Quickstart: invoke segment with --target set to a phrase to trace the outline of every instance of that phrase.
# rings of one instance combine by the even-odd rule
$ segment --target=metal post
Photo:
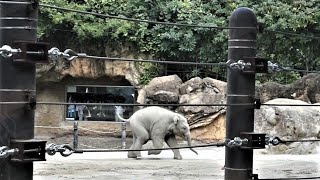
[[[255,14],[249,8],[237,8],[232,14],[230,18],[229,27],[254,27],[251,29],[230,29],[229,33],[228,50],[228,60],[235,62],[245,57],[255,57],[256,53],[256,41],[257,29],[253,29],[257,27],[257,22]],[[254,103],[255,87],[255,74],[251,73],[247,74],[238,69],[234,69],[228,68],[227,103],[229,104]],[[225,180],[246,180],[251,179],[253,160],[253,149],[242,149],[239,147],[225,147]],[[254,106],[227,106],[226,123],[226,139],[234,139],[234,137],[239,137],[241,132],[253,132],[254,128]]]
[[[36,31],[38,12],[37,7],[32,5],[30,0],[19,0],[19,2],[6,0],[8,1],[0,1],[0,47],[7,45],[13,47],[13,41],[31,41],[35,42],[37,38]],[[33,95],[35,92],[35,64],[27,63],[14,63],[12,58],[4,58],[0,55],[0,101],[26,101],[26,89]],[[15,105],[0,105],[0,146],[6,146],[10,147],[11,142],[16,139],[21,140],[28,140],[34,138],[34,110],[29,108],[29,110],[26,105],[20,104]],[[31,161],[22,163],[11,161],[8,159],[0,159],[0,180],[33,180],[33,162]],[[16,89],[16,91],[8,91],[5,89]]]
[[[74,123],[73,139],[73,147],[74,149],[78,149],[78,144],[79,140],[78,139],[79,135],[78,128],[78,123],[76,120]]]
[[[121,123],[121,127],[122,131],[121,135],[122,149],[125,149],[126,147],[126,123],[124,122],[125,123]]]

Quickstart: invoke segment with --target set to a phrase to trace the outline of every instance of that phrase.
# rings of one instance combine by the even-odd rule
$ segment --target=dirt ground
[[[183,160],[174,160],[172,151],[164,151],[159,155],[152,155],[148,156],[146,152],[142,152],[142,157],[138,159],[127,159],[127,152],[99,153],[92,153],[74,154],[68,157],[63,157],[59,154],[52,156],[47,156],[47,161],[34,163],[34,180],[67,180],[71,179],[88,180],[94,180],[141,179],[167,179],[171,180],[180,179],[224,179],[224,171],[222,168],[224,165],[224,147],[210,147],[206,148],[197,148],[199,155],[196,155],[188,149],[180,149]],[[259,174],[259,178],[280,178],[309,177],[320,176],[320,154],[306,155],[264,155],[255,150],[254,163],[254,173]],[[120,138],[101,137],[79,137],[79,148],[121,148],[121,142]],[[53,142],[57,144],[61,144],[68,143],[72,146],[72,137],[68,136],[54,139],[48,139],[48,143]],[[131,146],[131,139],[127,138],[127,146]],[[192,142],[197,145],[200,142]],[[149,142],[146,147],[150,146]]]

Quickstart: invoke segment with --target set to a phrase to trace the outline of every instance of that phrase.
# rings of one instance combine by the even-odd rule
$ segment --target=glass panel
[[[133,86],[96,86],[67,86],[67,102],[84,103],[117,103],[134,104],[134,91],[135,91]],[[115,110],[114,106],[90,105],[69,105],[66,109],[67,115],[66,120],[92,121],[116,121],[115,114]],[[133,113],[133,106],[121,106],[124,110],[123,115],[124,118],[129,118]]]

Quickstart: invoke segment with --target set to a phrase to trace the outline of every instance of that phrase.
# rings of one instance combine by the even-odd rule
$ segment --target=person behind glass
[[[77,106],[79,121],[85,120],[84,119],[84,110],[87,109],[88,109],[86,105],[79,105]]]
[[[68,107],[68,118],[75,118],[75,114],[76,116],[75,111],[76,108],[74,104],[70,104]],[[68,103],[72,103],[72,99],[70,95],[68,102]]]

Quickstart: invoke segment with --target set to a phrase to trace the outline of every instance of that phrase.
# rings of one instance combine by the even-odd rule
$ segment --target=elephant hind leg
[[[130,158],[134,158],[141,157],[141,152],[139,151],[129,151],[127,155],[129,159]],[[134,145],[136,141],[136,136],[134,132],[133,134],[133,143],[129,149],[134,149]]]
[[[134,133],[134,141],[130,149],[142,149],[142,145],[146,143],[149,139],[149,135],[147,131],[142,127],[132,127],[132,129]],[[129,151],[128,153],[128,157],[131,158],[141,157],[141,151]]]
[[[163,146],[164,139],[161,137],[154,137],[152,138],[153,146],[154,148],[157,149],[162,148]],[[161,152],[161,150],[150,150],[148,151],[148,155],[154,154],[155,155],[160,154]]]
[[[176,137],[173,135],[171,135],[167,137],[166,138],[165,140],[169,147],[174,148],[178,147]],[[178,160],[182,159],[182,157],[180,153],[179,149],[172,149],[172,150],[174,154],[174,159],[178,159]]]

